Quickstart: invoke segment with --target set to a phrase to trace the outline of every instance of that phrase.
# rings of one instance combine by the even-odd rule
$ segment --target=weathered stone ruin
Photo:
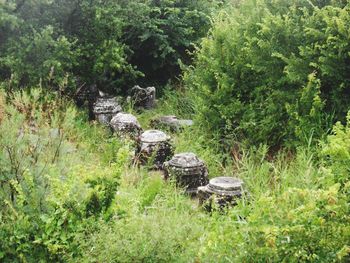
[[[139,123],[137,119],[134,115],[126,113],[119,113],[113,117],[110,123],[111,126],[114,132],[118,135],[122,137],[129,137],[135,139],[141,134],[142,130],[141,126]]]
[[[172,131],[176,131],[178,128],[178,121],[176,116],[170,115],[168,116],[162,116],[151,120],[150,124],[152,128],[169,130]]]
[[[186,189],[186,193],[191,194],[196,194],[198,187],[206,185],[208,182],[208,171],[206,166],[203,161],[198,158],[194,153],[181,153],[176,155],[169,161],[165,162],[163,166],[165,171],[165,177],[175,179],[176,183]]]
[[[193,120],[185,119],[179,119],[178,122],[181,128],[182,127],[186,127],[193,126],[194,123]]]
[[[118,113],[122,111],[121,107],[118,103],[115,97],[101,97],[96,100],[96,101],[93,106],[93,112],[95,116],[96,120],[98,120],[101,124],[108,125],[113,117]]]
[[[179,131],[185,127],[191,126],[193,125],[193,121],[191,120],[187,120],[179,119],[175,116],[173,115],[169,115],[167,116],[163,116],[153,119],[150,124],[151,126],[152,127],[158,129],[164,129],[168,130],[172,132],[176,132]]]
[[[154,168],[158,169],[162,168],[163,163],[168,160],[173,156],[173,147],[170,142],[170,137],[163,132],[158,130],[148,130],[140,135],[138,143],[138,148],[136,152],[136,157],[139,162],[144,165],[149,163],[151,161]]]
[[[156,91],[155,87],[152,87],[142,88],[139,86],[134,86],[131,91],[131,98],[135,107],[138,107],[146,109],[151,109],[155,107],[156,101]]]
[[[205,206],[208,210],[212,210],[215,207],[221,209],[229,206],[233,206],[237,204],[237,199],[241,198],[244,193],[243,186],[243,181],[237,178],[231,177],[217,177],[210,180],[208,185],[204,186],[198,187],[198,196],[201,204],[205,204]]]

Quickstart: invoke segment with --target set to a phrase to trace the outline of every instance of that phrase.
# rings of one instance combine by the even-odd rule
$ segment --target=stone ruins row
[[[214,207],[222,208],[228,206],[236,204],[237,199],[244,196],[243,183],[240,179],[231,177],[218,177],[208,180],[208,169],[204,162],[193,153],[184,153],[174,154],[174,147],[169,136],[159,129],[175,132],[181,131],[184,127],[193,125],[192,120],[181,120],[174,116],[163,116],[152,120],[150,124],[154,130],[143,130],[136,117],[131,114],[122,112],[122,108],[114,97],[109,96],[100,92],[100,95],[93,104],[93,111],[95,118],[102,124],[111,127],[115,134],[122,138],[128,138],[136,141],[135,162],[142,165],[147,165],[153,169],[163,170],[165,179],[169,179],[174,180],[177,185],[184,188],[186,193],[194,196],[198,196],[201,204],[210,211]],[[146,109],[152,109],[155,105],[155,95],[156,91],[154,87],[144,89],[138,86],[134,86],[131,99],[134,106]]]

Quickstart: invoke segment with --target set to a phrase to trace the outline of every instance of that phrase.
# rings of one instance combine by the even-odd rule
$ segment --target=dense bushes
[[[193,44],[196,44],[200,38],[205,36],[209,28],[209,15],[217,6],[221,1],[162,1],[142,1],[127,1],[121,4],[123,11],[123,15],[126,25],[123,36],[123,43],[126,43],[131,52],[130,61],[132,65],[136,65],[138,69],[145,74],[145,79],[146,83],[151,84],[157,82],[164,84],[171,78],[178,76],[180,72],[179,59],[185,63],[189,63],[189,51],[193,50]],[[133,17],[129,16],[132,12]]]
[[[115,92],[126,92],[136,82],[147,84],[164,84],[171,79],[175,79],[180,73],[179,59],[188,64],[190,55],[187,51],[193,49],[192,45],[205,35],[209,27],[209,16],[222,1],[161,0],[163,1],[144,0],[130,1],[119,0],[115,1],[9,1],[0,4],[0,35],[1,39],[0,48],[0,80],[10,79],[14,87],[19,86],[37,85],[40,80],[45,84],[57,89],[64,85],[76,89],[75,83],[80,84],[98,84],[99,88]]]
[[[328,137],[328,142],[324,145],[323,149],[322,154],[327,164],[330,168],[335,178],[333,179],[344,186],[345,191],[349,192],[350,188],[349,182],[350,178],[350,111],[347,116],[347,123],[345,126],[338,122],[336,124],[333,128],[333,134]]]
[[[324,1],[313,4],[309,1],[280,1],[244,1],[237,7],[222,12],[215,20],[209,35],[202,43],[197,55],[194,67],[184,75],[196,101],[196,109],[202,126],[208,131],[217,130],[225,137],[234,135],[241,139],[247,138],[250,143],[267,143],[272,146],[279,145],[295,145],[297,141],[305,142],[311,138],[320,138],[331,126],[332,118],[344,120],[349,107],[350,81],[349,32],[350,6],[342,1]]]
[[[64,88],[67,86],[73,87],[72,78],[73,69],[78,65],[77,61],[79,54],[73,49],[74,43],[69,41],[65,36],[55,37],[52,26],[48,26],[38,32],[36,30],[29,35],[18,38],[15,43],[8,47],[7,52],[3,52],[8,55],[2,58],[1,61],[3,68],[8,69],[8,74],[11,74],[10,78],[11,84],[9,88],[26,85],[37,85],[39,84],[48,87]]]
[[[77,233],[84,230],[86,225],[94,226],[94,218],[108,220],[111,213],[110,209],[116,192],[121,171],[128,157],[119,142],[112,138],[109,143],[114,148],[102,147],[108,142],[101,143],[105,135],[101,129],[88,128],[86,124],[81,124],[75,108],[53,96],[44,95],[40,90],[34,89],[29,94],[19,93],[5,97],[1,92],[0,107],[0,201],[1,205],[0,214],[0,262],[32,262],[40,260],[59,262],[80,252],[73,241]],[[103,150],[104,154],[94,147],[95,136]],[[108,156],[108,163],[103,163],[103,155]],[[85,136],[86,130],[90,131],[91,135]],[[113,163],[113,156],[117,157],[118,161]]]

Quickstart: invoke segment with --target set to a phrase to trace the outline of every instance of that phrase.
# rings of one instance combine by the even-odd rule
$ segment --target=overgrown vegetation
[[[331,127],[334,120],[344,120],[350,104],[349,98],[350,90],[349,24],[350,19],[349,4],[345,1],[312,1],[295,0],[291,1],[243,1],[240,6],[225,10],[216,17],[208,38],[203,41],[197,53],[195,66],[185,74],[186,83],[191,86],[199,121],[206,131],[216,130],[229,141],[234,133],[238,140],[246,140],[250,143],[267,143],[271,146],[294,146],[300,142],[304,144],[311,138],[316,140],[322,138]]]
[[[69,88],[75,90],[84,83],[88,85],[96,84],[105,91],[118,92],[124,94],[136,83],[143,84],[162,85],[175,78],[180,74],[179,62],[188,63],[190,57],[188,51],[193,49],[192,45],[205,35],[209,27],[209,15],[218,8],[222,1],[163,0],[159,1],[151,0],[123,1],[51,1],[41,0],[39,1],[1,1],[0,6],[1,19],[0,24],[0,79],[10,79],[13,88],[27,86],[36,85],[40,82],[59,89],[63,82],[67,84]]]
[[[261,0],[223,1],[10,1],[0,2],[0,97],[0,262],[350,262],[350,112],[349,67],[350,3],[346,1]],[[163,180],[161,172],[133,166],[134,142],[118,138],[94,121],[88,121],[87,111],[76,107],[71,97],[81,85],[95,85],[115,95],[124,94],[135,82],[161,85],[163,96],[154,110],[136,111],[125,101],[123,109],[136,115],[144,129],[150,128],[150,120],[163,114],[195,119],[195,125],[171,135],[176,152],[194,152],[208,165],[209,177],[234,176],[242,179],[249,194],[228,210],[207,212],[172,182]],[[181,64],[183,79],[175,85],[171,82],[179,76]]]
[[[34,89],[29,94],[23,93],[16,93],[10,97],[6,97],[7,103],[2,104],[2,119],[0,125],[0,184],[1,188],[0,195],[1,208],[0,213],[0,234],[1,238],[0,249],[0,258],[2,262],[24,262],[39,259],[47,261],[61,261],[77,252],[73,240],[76,233],[84,229],[84,225],[94,221],[93,217],[109,219],[109,210],[112,204],[120,175],[128,157],[125,153],[126,148],[114,139],[107,139],[106,133],[100,128],[87,126],[86,121],[80,119],[74,107],[50,95],[43,95],[42,90]],[[105,155],[109,159],[110,165],[102,160]],[[5,101],[3,94],[1,94],[1,101]]]
[[[129,144],[123,144],[96,126],[87,126],[72,106],[57,110],[61,104],[53,97],[43,96],[40,90],[32,90],[29,95],[17,93],[4,105],[4,117],[1,123],[1,201],[4,205],[1,210],[1,257],[4,262],[36,261],[40,259],[45,261],[122,262],[153,262],[230,261],[278,261],[282,260],[309,261],[347,261],[349,256],[350,224],[349,207],[349,158],[350,150],[348,146],[349,128],[338,123],[333,133],[320,149],[320,156],[315,156],[306,149],[301,148],[295,156],[281,153],[272,160],[267,159],[267,147],[252,148],[242,154],[225,168],[219,164],[223,157],[218,155],[194,134],[199,131],[186,131],[174,138],[178,145],[177,151],[194,151],[207,161],[211,177],[233,173],[244,180],[251,197],[224,214],[218,213],[208,214],[173,184],[164,182],[159,173],[150,173],[145,169],[129,167],[132,150]]]

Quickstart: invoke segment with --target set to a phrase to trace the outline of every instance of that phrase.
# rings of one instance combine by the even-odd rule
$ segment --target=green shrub
[[[96,219],[101,218],[108,221],[112,212],[110,211],[119,182],[120,175],[128,161],[128,155],[129,149],[119,144],[114,144],[114,148],[106,153],[113,151],[117,158],[116,162],[106,164],[101,161],[97,151],[91,151],[83,142],[89,140],[82,135],[83,131],[78,125],[77,111],[73,106],[53,95],[46,95],[39,89],[32,89],[29,93],[23,92],[18,92],[4,98],[1,94],[2,119],[0,123],[0,201],[2,205],[0,209],[0,262],[20,262],[49,261],[62,262],[69,257],[79,254],[79,249],[73,241],[78,232],[84,231],[87,225],[92,227]],[[96,139],[90,137],[90,142]]]
[[[329,170],[319,167],[312,156],[304,150],[300,150],[295,157],[282,153],[274,160],[266,160],[266,147],[261,147],[244,154],[237,165],[235,176],[239,176],[245,183],[245,189],[249,191],[249,198],[240,202],[235,208],[231,209],[225,214],[215,214],[198,224],[204,224],[205,229],[199,243],[190,243],[197,252],[196,257],[202,262],[210,262],[214,259],[221,262],[347,262],[350,254],[349,245],[349,208],[347,204],[347,196],[333,178]]]
[[[340,1],[324,1],[313,4],[309,1],[281,1],[244,1],[237,7],[227,9],[214,19],[213,27],[208,37],[204,39],[196,54],[195,65],[185,73],[185,81],[192,90],[197,115],[203,128],[210,135],[211,131],[219,131],[222,137],[229,137],[233,134],[240,140],[246,140],[252,144],[267,143],[271,146],[281,145],[294,146],[299,142],[306,143],[311,137],[317,140],[331,127],[333,119],[344,119],[349,106],[349,49],[349,24],[350,16],[349,5]]]
[[[186,242],[194,238],[190,235],[197,231],[197,227],[188,220],[192,220],[185,215],[167,212],[167,214],[161,213],[153,213],[146,215],[138,215],[130,218],[118,220],[108,225],[103,225],[97,234],[92,236],[88,236],[85,241],[84,248],[85,253],[80,262],[162,262],[189,262],[190,257],[186,258]],[[180,227],[179,222],[182,222]]]
[[[332,173],[335,177],[334,179],[345,187],[345,191],[350,191],[350,128],[350,111],[347,116],[347,121],[346,125],[342,125],[341,122],[337,122],[333,128],[333,134],[328,136],[327,144],[326,142],[323,146],[322,155],[325,161],[327,166],[331,169]]]
[[[196,243],[202,234],[202,227],[197,219],[191,214],[193,204],[187,196],[184,196],[171,185],[167,185],[158,174],[149,174],[142,170],[138,171],[126,170],[122,178],[121,183],[116,200],[116,216],[107,224],[100,224],[96,232],[76,236],[77,241],[83,252],[79,261],[84,262],[185,262],[191,262],[194,252],[189,244]],[[131,180],[131,177],[136,177],[138,180]]]
[[[201,37],[205,36],[210,25],[209,18],[212,12],[218,8],[222,1],[214,1],[168,0],[155,1],[153,0],[139,0],[137,1],[119,1],[122,9],[121,15],[125,24],[125,28],[123,32],[122,42],[125,43],[131,52],[129,59],[132,65],[135,65],[145,76],[143,83],[150,85],[159,84],[164,84],[170,79],[174,79],[180,74],[179,59],[186,63],[190,63],[189,51],[193,50],[193,44],[197,43]],[[131,12],[134,16],[129,16]]]
[[[211,226],[207,228],[206,238],[202,241],[202,245],[199,250],[199,257],[205,262],[210,261],[215,258],[221,262],[321,262],[346,262],[349,258],[349,244],[350,230],[348,226],[349,218],[346,196],[339,192],[339,184],[323,190],[315,190],[292,188],[277,196],[262,195],[246,208],[242,207],[230,211],[231,219],[219,219],[217,223],[212,222]]]
[[[70,88],[74,83],[74,79],[72,75],[74,69],[77,65],[77,59],[79,55],[78,51],[74,49],[74,43],[63,36],[57,37],[54,36],[54,28],[50,25],[38,32],[34,31],[20,37],[10,44],[7,50],[0,58],[0,66],[10,71],[11,87],[22,86],[28,85],[32,86],[40,84],[46,87],[50,87],[56,90],[61,89],[69,84]]]

